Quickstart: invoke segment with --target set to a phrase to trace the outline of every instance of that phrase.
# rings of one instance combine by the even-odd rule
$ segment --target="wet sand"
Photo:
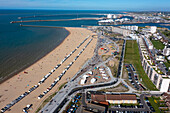
[[[62,44],[61,44],[51,52],[41,59],[26,69],[9,79],[0,85],[0,109],[5,106],[25,92],[29,90],[32,86],[37,85],[40,80],[58,64],[59,64],[61,60],[78,46],[88,35],[92,35],[92,32],[86,29],[82,28],[66,28],[70,33],[70,35],[64,40]],[[42,99],[38,100],[37,97],[51,85],[51,84],[60,74],[69,63],[72,62],[75,57],[88,42],[92,37],[90,36],[80,48],[71,56],[42,84],[34,91],[32,92],[20,101],[13,106],[12,106],[10,111],[5,111],[8,113],[21,113],[23,108],[28,104],[33,104],[32,110],[30,110],[30,113],[34,113],[38,108],[42,102],[43,100],[56,91],[57,91],[59,86],[64,83],[75,75],[87,59],[93,57],[93,53],[97,40],[95,37],[93,40],[88,46],[85,50],[80,56],[74,63],[62,78],[53,89],[42,98]],[[28,72],[28,74],[24,73],[24,71]]]

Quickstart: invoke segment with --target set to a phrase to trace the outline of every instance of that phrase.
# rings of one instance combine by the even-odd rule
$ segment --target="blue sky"
[[[170,0],[0,0],[0,9],[50,9],[55,10],[53,9],[74,10],[129,10],[148,11],[170,11]]]

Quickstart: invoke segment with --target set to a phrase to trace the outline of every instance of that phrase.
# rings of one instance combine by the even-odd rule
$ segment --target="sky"
[[[170,0],[0,0],[0,9],[40,9],[59,10],[121,10],[138,11],[170,11]]]

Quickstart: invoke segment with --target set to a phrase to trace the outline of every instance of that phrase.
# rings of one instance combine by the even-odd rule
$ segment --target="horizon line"
[[[54,10],[58,11],[56,10],[61,11],[117,11],[132,12],[170,12],[170,9],[169,11],[165,10],[166,11],[160,10],[111,10],[105,9],[107,10],[101,9],[44,9],[40,8],[36,9],[25,8],[27,9],[21,8],[0,8],[0,10],[50,10],[53,11],[51,10],[55,11]]]

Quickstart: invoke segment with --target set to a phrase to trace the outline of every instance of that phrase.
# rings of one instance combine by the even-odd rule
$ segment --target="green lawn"
[[[149,101],[154,109],[155,109],[155,113],[160,113],[159,107],[157,103],[155,103],[153,98],[151,97],[149,97]]]
[[[164,49],[164,44],[161,42],[157,40],[151,40],[152,43],[156,49],[162,49],[160,50]]]
[[[138,73],[140,78],[142,78],[142,81],[145,86],[150,90],[157,90],[157,88],[155,86],[148,77],[144,71],[142,66],[141,64],[139,51],[137,42],[135,41],[130,40],[126,41],[125,56],[124,62],[126,63],[133,64]]]
[[[44,100],[36,111],[35,113],[38,113],[50,100],[58,93],[56,92],[54,93]]]
[[[164,58],[168,61],[166,62],[164,62],[165,66],[169,69],[170,65],[170,60],[169,62],[167,58],[167,57]]]
[[[64,83],[59,86],[59,90],[60,90],[68,83],[66,82]]]
[[[165,65],[168,69],[170,67],[170,63],[166,62],[164,62]]]

